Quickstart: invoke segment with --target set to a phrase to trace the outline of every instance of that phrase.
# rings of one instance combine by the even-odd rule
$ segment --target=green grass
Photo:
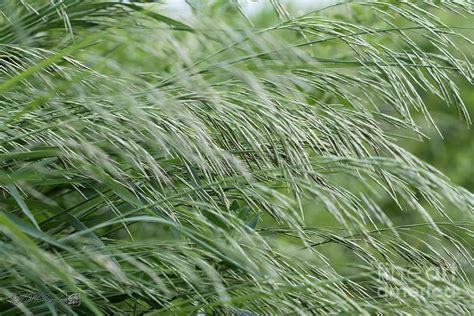
[[[153,1],[35,1],[2,1],[0,23],[0,315],[31,314],[146,314],[155,315],[220,314],[241,315],[274,314],[470,314],[473,306],[472,257],[474,195],[464,188],[415,155],[416,149],[406,138],[422,141],[434,133],[443,134],[445,121],[439,122],[439,103],[458,111],[457,123],[468,133],[470,105],[460,85],[472,87],[473,79],[471,14],[472,3],[374,1],[346,2],[295,18],[284,5],[272,0],[274,18],[249,21],[238,2],[200,8],[185,22],[164,15]],[[73,292],[79,294],[80,306],[67,300]]]

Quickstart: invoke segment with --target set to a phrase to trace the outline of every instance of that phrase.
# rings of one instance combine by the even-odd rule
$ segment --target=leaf
[[[160,14],[145,8],[144,7],[129,3],[120,3],[120,5],[125,6],[143,14],[152,18],[158,21],[168,24],[172,29],[177,30],[185,31],[189,32],[194,33],[193,29],[187,25],[181,22]]]
[[[32,150],[24,152],[12,152],[1,154],[0,155],[0,161],[19,160],[30,160],[40,158],[44,158],[53,157],[58,155],[60,151],[56,148],[50,148],[48,149],[44,149]]]
[[[22,211],[29,219],[35,226],[39,231],[41,231],[40,227],[36,221],[34,216],[23,199],[15,184],[6,184],[5,186],[11,195],[15,200],[19,206]]]
[[[43,241],[54,246],[67,251],[72,251],[71,249],[59,242],[53,237],[42,231],[25,223],[22,219],[18,217],[13,214],[7,213],[3,213],[13,222],[26,234],[30,236]]]
[[[247,224],[247,226],[251,228],[251,229],[255,229],[257,225],[258,221],[260,217],[260,212],[258,212]]]

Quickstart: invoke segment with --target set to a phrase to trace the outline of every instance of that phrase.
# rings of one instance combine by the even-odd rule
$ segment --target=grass
[[[474,195],[404,148],[402,138],[426,139],[425,132],[416,115],[422,115],[429,126],[438,130],[429,100],[435,99],[458,110],[460,120],[470,125],[469,110],[458,83],[473,84],[470,27],[447,24],[446,17],[468,20],[473,8],[469,2],[344,2],[295,18],[283,4],[272,1],[278,21],[251,25],[238,3],[225,7],[234,16],[228,21],[216,6],[196,11],[189,21],[178,21],[160,13],[160,5],[142,2],[57,0],[1,2],[0,31],[0,121],[0,252],[0,314],[232,314],[239,315],[274,314],[467,314],[472,312],[472,252]]]

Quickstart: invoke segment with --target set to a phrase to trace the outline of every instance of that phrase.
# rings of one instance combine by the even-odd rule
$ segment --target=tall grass
[[[450,14],[466,20],[472,13],[471,2],[354,1],[335,5],[295,18],[280,3],[272,2],[280,20],[270,26],[250,25],[244,16],[209,15],[199,11],[188,21],[177,21],[160,13],[160,6],[138,1],[2,1],[0,21],[0,197],[0,311],[1,315],[32,314],[278,314],[466,314],[472,312],[474,294],[471,287],[474,195],[399,146],[402,137],[424,139],[424,134],[413,114],[422,113],[431,126],[437,126],[423,97],[429,93],[458,109],[460,120],[470,124],[469,113],[458,87],[459,79],[473,83],[472,55],[465,54],[473,49],[469,28],[445,24],[443,17]],[[405,223],[394,222],[393,210],[383,209],[383,199],[390,198],[400,214],[407,214]],[[80,306],[65,299],[78,293]]]

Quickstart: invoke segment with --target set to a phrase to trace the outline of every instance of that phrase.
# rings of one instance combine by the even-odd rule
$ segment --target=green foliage
[[[469,2],[438,2],[364,1],[341,3],[296,18],[278,1],[270,1],[278,19],[270,25],[249,25],[248,17],[235,15],[229,23],[228,15],[241,11],[240,5],[205,9],[197,7],[189,21],[179,21],[160,13],[160,5],[145,1],[2,1],[0,24],[0,207],[0,314],[29,314],[289,314],[467,314],[472,312],[474,294],[471,287],[474,195],[402,147],[400,139],[407,137],[423,140],[426,128],[419,123],[420,114],[435,131],[432,99],[457,109],[461,119],[470,124],[469,112],[458,85],[474,83],[469,27],[447,24],[445,17],[468,20],[473,8]],[[80,306],[63,299],[72,293],[80,295]]]

